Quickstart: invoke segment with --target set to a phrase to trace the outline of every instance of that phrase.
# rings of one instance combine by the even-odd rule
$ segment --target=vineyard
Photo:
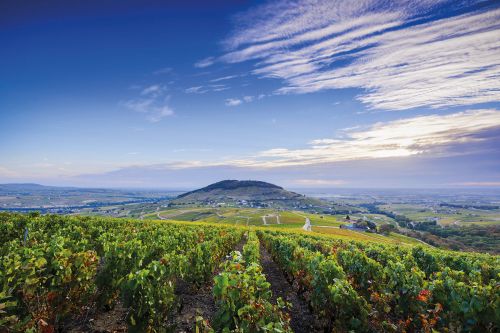
[[[443,251],[420,247],[401,246],[336,239],[327,235],[265,228],[203,223],[152,221],[33,214],[29,215],[0,213],[0,332],[81,332],[98,331],[92,322],[102,314],[117,313],[116,309],[122,309],[123,327],[112,328],[108,331],[154,332],[189,331],[200,332],[499,332],[500,325],[500,257],[484,254]],[[272,276],[266,273],[272,268],[276,273]]]

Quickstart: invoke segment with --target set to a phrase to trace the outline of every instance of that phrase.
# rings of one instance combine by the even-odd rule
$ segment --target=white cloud
[[[460,112],[448,115],[435,115],[410,118],[383,123],[377,123],[364,129],[355,129],[346,132],[344,138],[336,139],[319,139],[311,141],[309,147],[292,150],[281,148],[271,149],[260,153],[257,160],[264,166],[272,167],[315,164],[354,160],[394,157],[401,157],[427,153],[444,146],[482,140],[474,135],[482,131],[500,126],[500,111],[491,109]]]
[[[186,93],[193,94],[191,93],[199,94],[203,94],[209,92],[216,92],[223,91],[228,89],[230,88],[223,84],[210,84],[206,86],[195,86],[185,89],[185,93]]]
[[[476,2],[432,1],[410,1],[384,2],[378,0],[344,1],[314,0],[283,0],[255,8],[236,17],[237,30],[224,42],[229,51],[219,59],[231,63],[253,60],[259,60],[253,73],[262,77],[279,78],[285,83],[276,93],[308,93],[329,89],[362,88],[363,92],[357,98],[372,108],[398,110],[424,106],[435,108],[500,101],[500,9],[480,10],[423,23],[422,17],[431,18],[434,12],[442,12],[445,4],[448,14],[453,15],[455,9],[467,10],[466,6]]]
[[[454,145],[477,142],[484,140],[477,135],[482,132],[496,128],[500,128],[500,111],[493,109],[481,109],[461,112],[445,115],[436,115],[422,116],[386,122],[377,123],[364,127],[356,127],[344,130],[342,138],[327,138],[312,140],[306,147],[299,149],[275,148],[259,152],[252,156],[242,157],[235,159],[212,161],[183,161],[174,164],[175,168],[208,167],[213,166],[229,166],[261,169],[313,165],[350,161],[386,158],[408,157],[421,154],[432,153],[436,156],[447,156],[452,154],[447,148]],[[234,100],[233,105],[242,104],[241,100]]]
[[[166,95],[166,87],[159,85],[152,85],[145,88],[140,92],[142,97],[121,102],[120,104],[129,109],[136,112],[143,113],[147,116],[145,118],[151,122],[158,122],[166,117],[174,115],[174,110],[169,105],[170,95]]]
[[[221,84],[213,84],[208,86],[208,89],[214,92],[222,91],[230,89],[228,86]]]
[[[449,185],[458,186],[477,187],[500,187],[500,182],[496,181],[491,181],[483,182],[485,181],[482,181],[478,182],[464,182],[452,183]]]
[[[225,100],[225,105],[228,106],[237,106],[241,104],[242,104],[242,100],[233,98],[230,98]]]
[[[158,75],[164,74],[168,74],[172,72],[173,70],[173,68],[169,67],[163,67],[165,68],[161,68],[153,72],[153,74]]]
[[[302,166],[312,166],[322,164],[352,161],[371,160],[383,158],[391,158],[406,157],[424,154],[436,156],[451,156],[457,153],[450,151],[450,147],[468,143],[476,143],[486,140],[478,135],[485,131],[495,129],[500,129],[500,111],[495,109],[478,109],[444,115],[436,115],[422,116],[372,124],[368,126],[345,129],[341,138],[327,138],[312,140],[306,147],[299,149],[275,148],[259,152],[251,156],[243,156],[238,158],[209,161],[185,161],[175,162],[162,166],[168,169],[175,169],[226,166],[257,169],[263,169]],[[240,105],[242,100],[232,100],[233,105]]]
[[[154,103],[154,99],[136,99],[132,100],[129,100],[122,103],[127,108],[136,112],[144,113],[148,113],[151,108],[152,108],[152,104]]]
[[[218,82],[228,80],[238,77],[237,75],[230,75],[228,76],[221,77],[214,79],[210,80],[210,82],[215,82],[213,83]]]
[[[295,185],[303,186],[320,187],[334,186],[345,185],[349,183],[344,180],[328,179],[296,179],[291,181],[291,183]]]
[[[311,143],[309,144],[314,145],[318,145],[333,144],[337,142],[339,140],[331,139],[316,139],[309,142]]]
[[[163,105],[165,106],[158,107],[153,110],[150,113],[147,118],[149,121],[154,122],[158,122],[164,118],[165,117],[174,115],[174,112],[172,108],[167,105]]]
[[[185,89],[185,92],[188,93],[194,93],[201,94],[206,92],[207,91],[203,90],[203,86],[195,86]]]
[[[244,96],[241,98],[234,98],[226,99],[225,103],[227,107],[228,106],[235,106],[240,105],[244,103],[248,103],[252,102],[257,98],[254,96],[246,95],[248,96]],[[259,95],[257,99],[261,99],[264,97],[259,97],[262,95]]]
[[[145,88],[141,91],[141,95],[146,96],[152,96],[154,97],[162,95],[167,89],[165,86],[156,84],[154,85],[152,85]]]
[[[207,57],[195,63],[194,66],[198,68],[203,68],[211,66],[215,61],[215,58],[213,57]]]

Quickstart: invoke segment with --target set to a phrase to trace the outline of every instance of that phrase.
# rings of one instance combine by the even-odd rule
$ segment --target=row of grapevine
[[[236,228],[202,225],[185,225],[173,223],[145,222],[128,220],[101,218],[0,214],[0,227],[5,233],[1,236],[4,242],[0,246],[0,331],[30,331],[52,332],[58,329],[70,318],[78,317],[93,303],[100,307],[111,308],[119,298],[128,308],[129,331],[155,331],[164,325],[165,319],[176,307],[175,283],[181,279],[196,286],[206,284],[219,263],[241,238],[242,231]]]
[[[296,284],[300,293],[305,295],[327,331],[337,330],[342,331],[354,330],[359,331],[366,331],[368,324],[367,320],[369,311],[367,303],[351,286],[346,279],[346,275],[333,256],[326,256],[319,252],[310,250],[299,245],[296,240],[291,237],[273,235],[269,233],[260,233],[262,240],[279,266],[283,268],[290,281]]]
[[[135,332],[156,331],[165,325],[165,318],[171,315],[177,304],[175,292],[175,287],[177,280],[182,279],[188,282],[199,286],[205,284],[219,262],[230,250],[234,245],[237,237],[213,237],[206,239],[208,233],[201,233],[197,231],[198,236],[203,235],[203,239],[198,239],[197,243],[188,243],[184,250],[180,243],[174,251],[166,252],[161,255],[161,259],[152,261],[143,268],[129,273],[121,286],[121,293],[124,300],[124,305],[131,309],[128,315],[129,325],[129,331]],[[225,236],[220,232],[217,236]]]
[[[438,327],[451,330],[463,329],[467,331],[476,330],[487,331],[496,328],[500,319],[500,289],[499,285],[500,261],[499,256],[471,253],[459,253],[419,247],[405,247],[383,246],[379,244],[357,244],[325,242],[320,250],[324,253],[335,253],[339,262],[348,274],[352,284],[377,306],[378,320],[371,320],[375,323],[390,322],[390,317],[397,313],[400,321],[397,327]],[[390,314],[383,316],[382,309],[391,309]],[[314,240],[310,243],[317,247],[318,240]],[[368,281],[373,281],[371,285],[366,285]],[[308,240],[302,240],[303,245]],[[402,322],[401,317],[406,318]]]
[[[229,259],[223,264],[222,272],[214,278],[215,282],[213,292],[219,306],[219,310],[212,324],[217,331],[228,330],[235,332],[291,332],[288,315],[283,311],[286,305],[280,298],[275,304],[271,301],[272,293],[270,289],[270,285],[262,271],[262,267],[259,263],[260,254],[259,250],[260,244],[255,232],[250,232],[242,254],[236,251],[232,252]]]
[[[288,275],[305,293],[327,327],[341,330],[354,329],[358,331],[420,331],[429,332],[435,329],[446,331],[465,331],[492,332],[499,329],[500,315],[499,257],[473,254],[456,254],[452,259],[450,252],[419,248],[391,247],[374,244],[347,242],[323,238],[272,232],[261,232],[261,237],[275,259]]]
[[[327,331],[430,332],[434,330],[446,332],[492,332],[500,330],[500,257],[485,254],[453,252],[421,247],[396,246],[340,240],[320,235],[264,230],[257,233],[250,231],[242,253],[233,252],[221,267],[221,262],[241,238],[244,228],[201,224],[172,223],[91,217],[47,216],[0,213],[0,332],[54,332],[65,327],[65,323],[84,314],[92,306],[111,309],[118,301],[127,308],[129,331],[152,332],[164,330],[168,318],[175,315],[179,302],[175,287],[181,280],[194,288],[206,285],[218,266],[222,271],[216,277],[213,291],[219,310],[212,322],[213,329],[239,332],[258,331],[291,331],[284,303],[280,300],[273,302],[270,287],[260,265],[260,241],[268,249],[274,259],[297,289],[309,302],[319,322]],[[210,325],[205,323],[201,330],[211,331]]]

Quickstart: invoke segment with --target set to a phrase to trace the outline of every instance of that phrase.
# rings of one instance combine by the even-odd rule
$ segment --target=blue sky
[[[500,4],[496,1],[378,1],[283,0],[279,1],[200,1],[71,1],[49,1],[1,2],[0,11],[0,182],[36,182],[45,184],[77,186],[191,188],[226,178],[266,180],[290,187],[500,187]]]

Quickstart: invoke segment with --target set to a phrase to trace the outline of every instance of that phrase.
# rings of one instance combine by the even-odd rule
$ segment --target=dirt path
[[[312,230],[311,228],[311,224],[310,219],[306,217],[305,219],[305,223],[303,227],[303,230],[307,231],[311,231]]]
[[[250,225],[249,224],[249,220],[252,218],[247,216],[242,216],[238,215],[233,217],[238,218],[246,219],[246,226]]]
[[[209,284],[199,289],[196,289],[184,282],[180,281],[176,287],[176,293],[180,300],[180,308],[179,312],[174,319],[175,332],[195,332],[195,320],[196,316],[201,316],[205,319],[211,321],[217,310],[217,307],[212,295],[212,282]]]
[[[272,259],[270,255],[261,243],[260,249],[261,257],[261,265],[268,281],[271,285],[271,289],[273,294],[273,303],[279,297],[292,304],[289,313],[291,317],[291,329],[296,333],[323,332],[314,327],[314,317],[309,308],[305,300],[299,297],[288,282],[282,272],[277,265]]]
[[[196,316],[202,316],[205,320],[212,321],[218,309],[217,305],[213,297],[212,291],[213,285],[213,277],[208,284],[199,289],[196,289],[184,282],[180,281],[179,282],[176,288],[176,294],[180,301],[180,308],[179,312],[174,319],[174,325],[175,332],[194,332]],[[246,239],[244,236],[234,249],[241,252],[244,244],[246,243]],[[212,276],[216,276],[220,271],[218,267]]]
[[[310,219],[306,216],[296,213],[295,214],[304,218],[305,219],[305,223],[303,227],[302,228],[303,230],[308,231],[312,231],[312,225]]]
[[[114,308],[108,311],[97,311],[94,304],[93,309],[94,313],[87,316],[82,320],[70,323],[62,328],[62,332],[75,333],[87,333],[91,332],[96,333],[112,333],[127,332],[127,327],[126,318],[128,309],[123,306],[119,300]]]
[[[267,218],[276,218],[276,224],[281,224],[280,219],[280,218],[279,214],[270,214],[262,216],[262,220],[264,225],[269,225],[271,224],[267,222]]]

